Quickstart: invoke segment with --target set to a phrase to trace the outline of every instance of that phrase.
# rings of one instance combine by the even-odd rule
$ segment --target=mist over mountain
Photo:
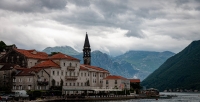
[[[96,51],[91,52],[91,65],[96,66],[98,66],[107,70],[109,70],[109,71],[111,74],[120,75],[127,78],[139,78],[142,80],[145,78],[162,64],[170,57],[174,55],[174,53],[168,51],[162,52],[144,51],[129,51],[121,55],[114,57],[112,57],[105,53],[103,53],[100,51],[96,50]],[[76,51],[72,48],[68,46],[64,47],[53,47],[49,48],[49,47],[42,51],[49,53],[54,52],[61,52],[65,54],[70,55],[81,60],[81,63],[83,63],[83,54]]]
[[[172,90],[183,89],[191,90],[189,89],[196,90],[200,90],[200,40],[196,41],[194,41],[183,50],[170,58],[166,61],[156,70],[150,75],[142,82],[142,85],[148,87],[146,88],[150,88],[153,87],[158,89],[161,91],[170,89]]]
[[[72,55],[76,55],[80,53],[72,48],[73,47],[67,46],[57,46],[55,47],[48,47],[43,50],[43,52],[46,52],[47,54],[51,54],[51,52],[61,52],[65,54]]]

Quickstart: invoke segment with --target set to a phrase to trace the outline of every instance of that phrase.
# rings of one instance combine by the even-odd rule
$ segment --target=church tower
[[[83,60],[85,65],[91,65],[91,52],[90,45],[87,33],[86,31],[86,35],[83,49]]]

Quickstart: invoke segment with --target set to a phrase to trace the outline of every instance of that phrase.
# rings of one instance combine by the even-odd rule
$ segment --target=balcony
[[[77,80],[78,78],[78,76],[65,76],[65,80],[67,81],[68,80]]]
[[[47,86],[48,85],[48,81],[37,81],[37,85],[42,86]]]
[[[68,70],[74,71],[75,69],[75,67],[73,66],[68,66],[67,69]]]

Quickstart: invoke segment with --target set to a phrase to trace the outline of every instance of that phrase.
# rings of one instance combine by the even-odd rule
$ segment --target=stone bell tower
[[[89,41],[88,36],[86,31],[85,43],[84,41],[83,52],[83,60],[85,65],[91,65],[91,50]]]

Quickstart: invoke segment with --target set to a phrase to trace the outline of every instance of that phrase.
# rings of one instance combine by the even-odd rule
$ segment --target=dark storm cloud
[[[41,49],[47,46],[61,45],[78,46],[77,49],[82,49],[82,39],[84,40],[85,31],[90,34],[91,44],[97,45],[93,49],[97,50],[102,49],[105,51],[119,54],[128,50],[142,50],[161,51],[168,50],[176,52],[180,51],[184,47],[192,41],[200,39],[199,33],[200,19],[200,4],[199,0],[150,0],[79,0],[10,0],[0,0],[0,22],[4,25],[0,25],[0,40],[5,38],[7,42],[18,44],[20,47],[24,46],[28,49],[32,47]],[[16,39],[12,39],[8,36],[14,36],[15,33],[19,33],[21,38]],[[31,47],[30,44],[22,42],[27,42],[26,38],[34,43]],[[5,36],[5,30],[10,32],[6,32]],[[178,45],[174,45],[175,42]],[[38,37],[39,35],[43,37]]]
[[[30,12],[28,13],[35,12],[47,12],[49,10],[55,10],[64,9],[67,3],[67,1],[65,0],[0,0],[0,9],[8,10],[10,11],[25,12]]]

